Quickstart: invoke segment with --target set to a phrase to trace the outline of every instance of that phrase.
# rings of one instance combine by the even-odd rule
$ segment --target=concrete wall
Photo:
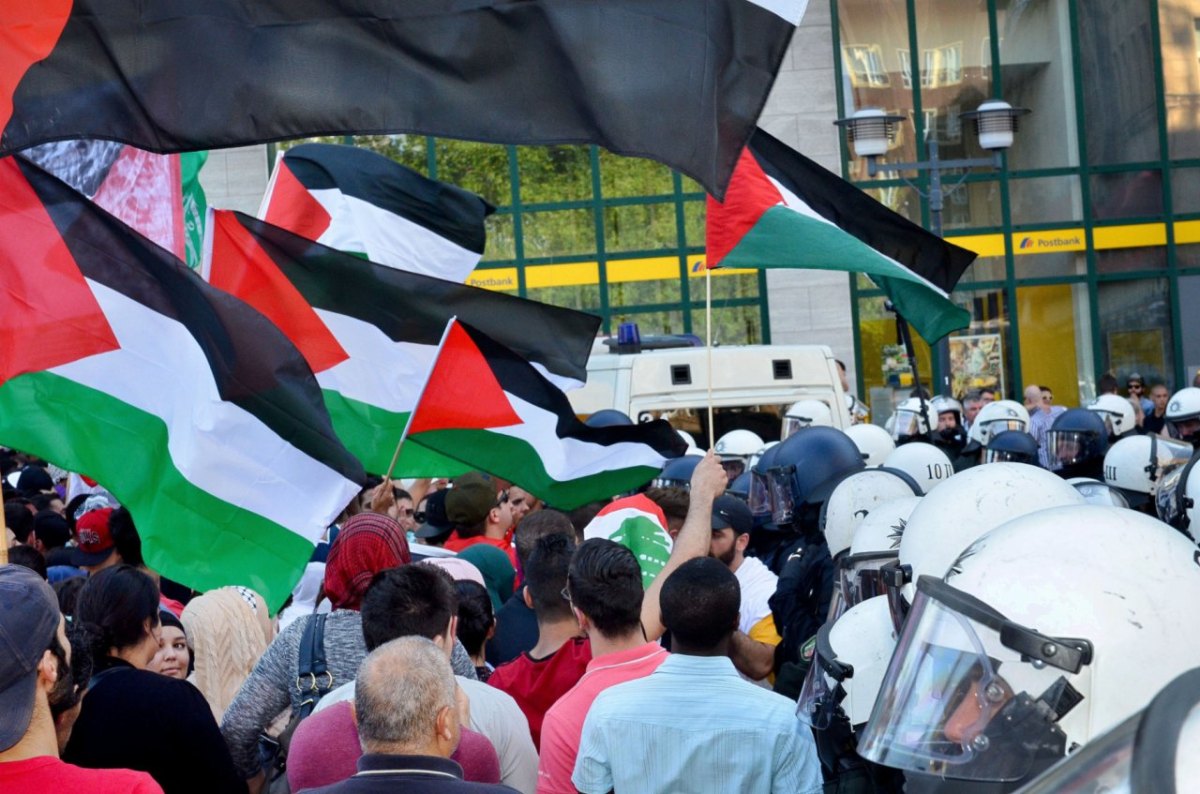
[[[811,0],[805,16],[796,32],[759,123],[763,129],[840,176],[838,129],[831,123],[837,116],[833,44],[829,3],[819,0]],[[852,388],[855,381],[855,369],[849,276],[837,272],[768,270],[768,306],[772,341],[778,343],[804,343],[827,344],[846,365]]]

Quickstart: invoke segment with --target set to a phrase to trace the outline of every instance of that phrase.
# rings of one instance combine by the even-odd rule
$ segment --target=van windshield
[[[788,404],[758,405],[714,408],[715,440],[732,430],[743,429],[752,431],[765,442],[780,441],[782,418],[788,408]],[[708,415],[706,406],[684,408],[674,408],[666,410],[640,410],[636,418],[639,423],[661,418],[666,420],[676,429],[691,434],[700,448],[708,448]]]

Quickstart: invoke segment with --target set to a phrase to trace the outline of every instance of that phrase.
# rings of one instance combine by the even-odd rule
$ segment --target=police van
[[[751,430],[765,441],[779,441],[783,414],[798,400],[816,399],[829,406],[834,427],[849,428],[851,419],[835,358],[829,347],[820,345],[750,345],[713,347],[711,354],[713,371],[712,398],[716,439],[735,428]],[[694,346],[647,349],[642,344],[640,352],[594,352],[589,361],[586,386],[567,393],[575,412],[582,418],[602,409],[618,409],[638,423],[664,417],[676,428],[688,432],[701,448],[708,447],[708,349]]]

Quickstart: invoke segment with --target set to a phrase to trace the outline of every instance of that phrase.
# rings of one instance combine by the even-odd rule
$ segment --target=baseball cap
[[[452,530],[452,526],[446,515],[445,501],[448,491],[444,490],[430,492],[426,498],[423,511],[424,515],[424,522],[414,531],[414,536],[419,539],[437,538],[449,535]]]
[[[78,518],[76,524],[76,531],[78,546],[72,557],[72,562],[77,566],[89,566],[101,564],[112,554],[115,544],[110,531],[110,518],[113,512],[112,507],[89,511]]]
[[[747,504],[734,496],[723,494],[714,500],[712,510],[712,528],[717,530],[731,528],[738,535],[749,533],[753,526],[753,516]]]
[[[447,492],[445,507],[447,517],[452,524],[465,527],[472,527],[483,521],[489,512],[496,504],[497,497],[496,490],[489,477],[481,472],[469,472],[454,479],[452,488]]]
[[[22,738],[29,727],[34,710],[37,681],[36,667],[58,629],[61,615],[53,589],[31,570],[20,565],[0,564],[0,751],[8,750]]]
[[[30,494],[53,491],[54,485],[52,478],[45,468],[31,464],[24,467],[17,480],[16,487],[19,491]]]
[[[1132,372],[1126,379],[1127,385],[1130,383],[1136,383],[1144,385],[1144,380],[1139,372]]]

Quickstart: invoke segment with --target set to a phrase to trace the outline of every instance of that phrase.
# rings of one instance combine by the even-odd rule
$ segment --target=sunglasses
[[[505,491],[501,491],[497,499],[495,506],[499,507],[509,502],[509,495],[507,490],[503,490]]]
[[[1144,388],[1141,384],[1135,383],[1131,383],[1127,385],[1128,390],[1135,390],[1140,391]]]

